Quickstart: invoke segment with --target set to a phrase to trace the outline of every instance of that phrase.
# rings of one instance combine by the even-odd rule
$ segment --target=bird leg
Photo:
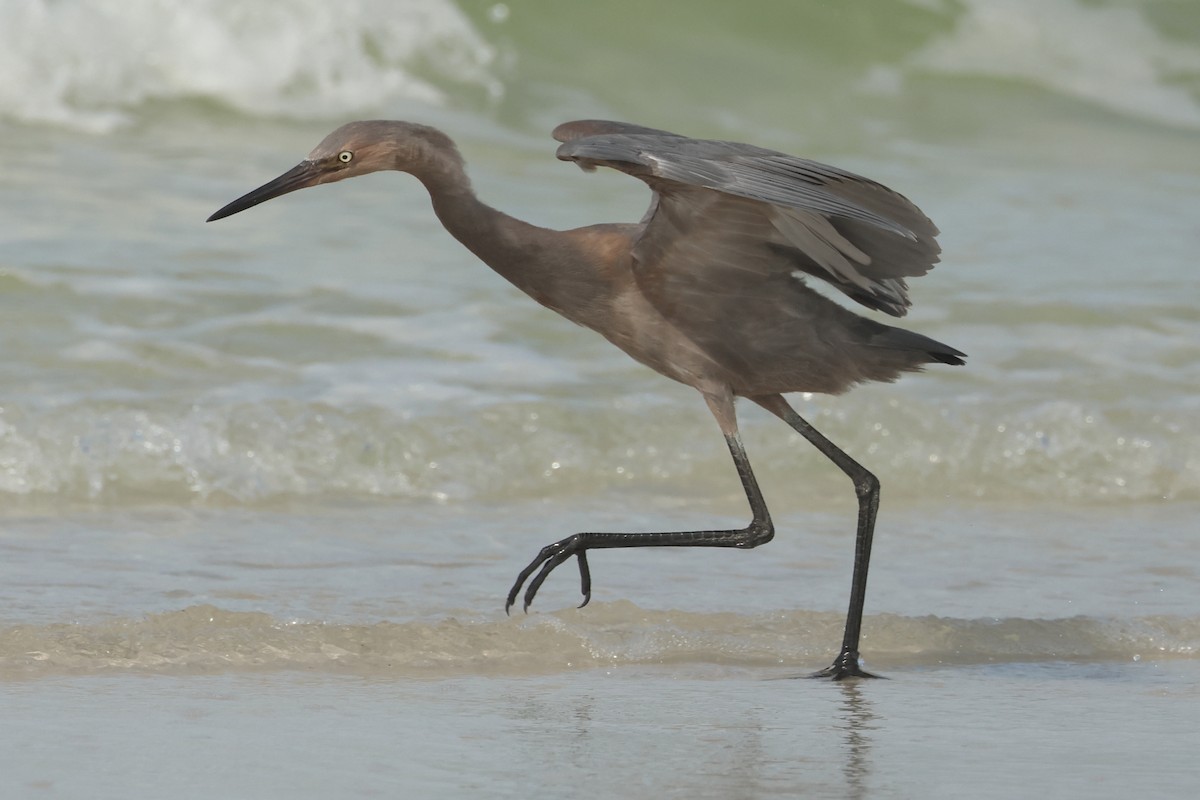
[[[520,573],[508,595],[505,606],[506,614],[514,604],[523,585],[529,580],[524,596],[523,609],[527,610],[545,580],[554,569],[573,556],[578,558],[584,607],[590,600],[591,581],[586,554],[591,549],[670,546],[754,548],[771,540],[774,535],[774,528],[763,497],[756,481],[737,430],[732,395],[706,396],[710,407],[720,423],[752,511],[752,520],[746,528],[721,530],[622,533],[592,532],[577,533],[546,546]]]
[[[795,412],[780,394],[751,398],[758,404],[780,418],[799,433],[835,464],[853,481],[859,504],[855,551],[849,607],[841,650],[831,666],[808,677],[838,680],[849,678],[869,678],[880,677],[866,672],[859,666],[859,646],[871,548],[880,495],[880,484],[876,477],[835,445]]]
[[[713,396],[705,394],[706,398],[723,431],[752,511],[751,523],[743,529],[636,533],[578,533],[548,545],[522,570],[507,597],[505,611],[510,611],[527,580],[523,608],[527,611],[539,589],[553,570],[573,556],[578,558],[584,607],[590,601],[591,579],[586,554],[591,549],[664,546],[727,547],[750,549],[770,541],[774,535],[774,527],[739,435],[731,396]],[[876,477],[838,448],[796,413],[780,394],[750,398],[789,424],[852,479],[859,501],[859,513],[850,601],[841,651],[831,666],[808,677],[836,679],[880,677],[864,671],[859,664],[859,647],[870,553],[879,499],[879,483]]]

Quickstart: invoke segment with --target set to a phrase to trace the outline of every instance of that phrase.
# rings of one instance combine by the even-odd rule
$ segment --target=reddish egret
[[[573,556],[578,562],[584,606],[592,591],[587,552],[592,549],[661,546],[754,548],[773,539],[774,527],[740,438],[735,413],[735,397],[745,397],[777,416],[816,447],[852,480],[859,504],[850,604],[840,651],[833,664],[813,677],[873,677],[859,665],[859,640],[879,490],[878,479],[802,419],[782,396],[788,392],[840,393],[863,381],[890,381],[929,362],[962,365],[964,354],[936,340],[855,315],[807,286],[808,278],[822,279],[865,307],[900,317],[910,304],[905,279],[925,274],[938,259],[937,228],[913,203],[882,185],[834,167],[745,144],[697,139],[631,124],[590,120],[565,123],[556,129],[557,157],[589,170],[605,165],[643,180],[653,192],[649,210],[638,224],[600,224],[562,232],[530,225],[485,205],[475,196],[454,142],[435,128],[398,121],[354,121],[332,132],[298,166],[218,210],[208,221],[218,220],[297,189],[383,170],[407,171],[425,185],[438,218],[449,232],[491,268],[541,304],[598,333],[641,363],[700,392],[723,432],[753,514],[743,529],[636,533],[582,532],[548,545],[520,573],[506,600],[507,612],[528,580],[522,603],[526,610],[550,572]]]

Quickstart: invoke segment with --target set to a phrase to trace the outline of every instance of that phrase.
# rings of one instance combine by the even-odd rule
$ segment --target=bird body
[[[483,203],[473,192],[457,147],[445,134],[427,126],[391,121],[352,122],[334,131],[295,168],[217,211],[211,222],[290,191],[381,170],[412,173],[428,190],[435,213],[448,232],[491,268],[542,305],[597,332],[640,363],[701,393],[723,431],[754,516],[745,529],[651,533],[578,533],[547,546],[522,572],[507,599],[510,607],[527,579],[526,609],[549,572],[571,557],[577,558],[585,602],[591,597],[587,550],[618,547],[664,546],[755,547],[770,540],[775,531],[738,434],[734,398],[746,397],[776,415],[811,442],[853,480],[860,507],[851,603],[841,653],[823,677],[871,677],[858,666],[858,645],[879,482],[796,414],[781,396],[789,392],[841,393],[859,382],[893,380],[928,363],[962,364],[963,353],[930,338],[857,315],[812,288],[807,281],[820,279],[867,308],[902,317],[910,304],[905,279],[925,274],[938,261],[937,227],[906,198],[875,182],[834,167],[745,144],[691,138],[626,123],[586,120],[558,126],[559,158],[588,170],[609,166],[644,181],[652,191],[651,205],[641,222],[594,225],[565,231],[548,230],[516,219]]]

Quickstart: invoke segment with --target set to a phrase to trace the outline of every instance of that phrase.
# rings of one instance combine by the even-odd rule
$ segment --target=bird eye
[[[338,156],[339,160],[343,163],[349,163],[353,158],[353,153],[349,151],[342,151]]]

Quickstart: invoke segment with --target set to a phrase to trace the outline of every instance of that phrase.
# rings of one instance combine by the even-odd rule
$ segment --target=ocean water
[[[1193,797],[1200,688],[1200,295],[1194,268],[1200,224],[1200,5],[1184,0],[873,0],[857,3],[289,2],[0,0],[0,717],[0,795],[7,797],[415,796],[828,797]],[[891,680],[842,685],[794,679],[833,658],[847,601],[855,508],[849,482],[799,438],[749,404],[741,409],[742,434],[777,524],[777,539],[756,551],[614,550],[593,555],[594,601],[581,610],[573,567],[554,573],[527,616],[502,610],[510,582],[542,545],[578,530],[669,530],[745,524],[745,502],[719,433],[700,399],[532,302],[476,261],[437,225],[422,187],[407,175],[377,175],[291,195],[209,226],[212,211],[296,164],[330,129],[349,119],[383,117],[431,123],[457,139],[480,197],[514,215],[551,228],[640,219],[649,196],[637,181],[556,162],[550,128],[573,117],[611,118],[798,153],[875,177],[915,200],[942,229],[943,263],[911,286],[915,306],[901,324],[964,350],[969,362],[834,397],[794,395],[797,410],[879,476],[883,490],[862,648],[867,667]]]

